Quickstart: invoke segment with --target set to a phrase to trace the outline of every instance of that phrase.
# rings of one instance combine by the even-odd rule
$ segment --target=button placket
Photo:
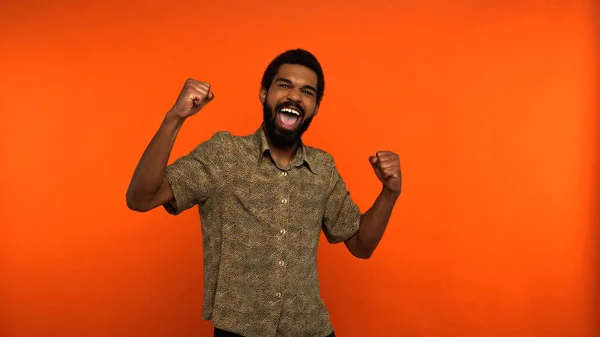
[[[279,230],[277,236],[276,234],[277,239],[282,240],[284,239],[286,233],[287,233],[286,229],[283,228]]]
[[[285,220],[289,218],[290,188],[290,182],[288,176],[290,172],[281,168],[277,174],[281,178],[278,184],[279,200],[280,204],[276,223],[279,225],[275,229],[274,235],[278,240],[278,250],[279,256],[274,259],[273,264],[274,271],[280,279],[279,286],[275,288],[273,293],[275,305],[281,305],[281,303],[285,290],[283,286],[287,271],[287,264],[285,260],[286,256],[286,247],[287,243],[285,239],[287,232]]]

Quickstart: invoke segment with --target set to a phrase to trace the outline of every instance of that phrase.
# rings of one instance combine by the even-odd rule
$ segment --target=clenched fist
[[[169,112],[170,113],[180,118],[184,119],[195,114],[214,98],[214,94],[210,91],[211,87],[209,83],[197,81],[193,79],[188,79],[180,93],[174,105]]]
[[[390,191],[400,194],[402,185],[402,176],[401,174],[399,157],[397,154],[390,151],[378,151],[375,156],[370,156],[369,160],[377,176],[384,186],[386,188]]]

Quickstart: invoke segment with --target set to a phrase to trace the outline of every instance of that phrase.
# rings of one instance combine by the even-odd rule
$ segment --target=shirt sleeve
[[[332,178],[333,188],[327,199],[325,209],[323,221],[323,231],[329,243],[337,243],[342,242],[350,238],[358,231],[360,223],[361,215],[359,207],[354,203],[346,186],[335,166],[334,167]]]
[[[188,154],[179,158],[165,168],[165,176],[171,187],[175,201],[164,205],[165,210],[172,215],[176,215],[198,204],[205,202],[214,192],[220,172],[220,167],[219,162],[223,161],[222,152],[224,137],[224,133],[217,133],[212,137],[199,145]]]

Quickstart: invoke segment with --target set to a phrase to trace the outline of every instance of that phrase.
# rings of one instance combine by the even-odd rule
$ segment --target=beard
[[[312,116],[300,121],[299,125],[293,130],[287,130],[279,128],[276,123],[277,113],[280,109],[287,106],[295,108],[302,112],[302,116],[305,116],[304,111],[301,107],[288,102],[279,104],[274,108],[267,103],[265,98],[265,102],[263,105],[263,118],[269,140],[272,142],[273,146],[280,148],[290,148],[300,141],[302,136],[309,126],[314,116]]]

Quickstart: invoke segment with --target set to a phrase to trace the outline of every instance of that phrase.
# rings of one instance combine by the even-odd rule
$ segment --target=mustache
[[[276,106],[275,108],[275,112],[277,112],[281,110],[283,108],[293,108],[299,111],[303,117],[305,114],[305,112],[303,108],[299,105],[293,102],[284,102],[286,103],[281,103]]]

